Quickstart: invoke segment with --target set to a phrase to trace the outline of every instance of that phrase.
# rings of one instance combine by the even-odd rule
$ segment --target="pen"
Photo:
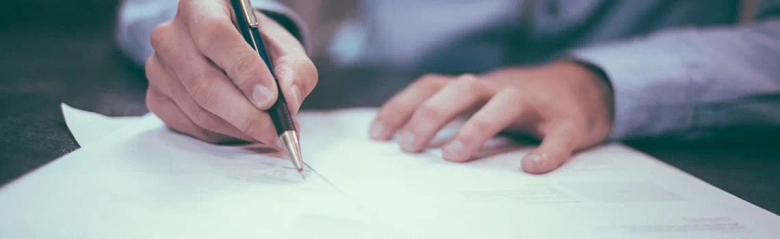
[[[253,9],[249,0],[231,0],[232,6],[236,15],[236,21],[242,35],[249,45],[258,53],[265,63],[277,84],[278,97],[276,102],[268,111],[269,115],[272,120],[280,140],[287,150],[291,160],[303,178],[303,162],[300,148],[300,144],[294,124],[278,80],[273,70],[273,64],[267,52],[258,28],[258,22]]]

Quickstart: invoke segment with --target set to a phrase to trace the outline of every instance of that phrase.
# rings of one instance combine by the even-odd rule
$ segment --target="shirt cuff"
[[[273,19],[286,29],[301,42],[306,51],[307,55],[311,56],[312,47],[310,41],[311,41],[308,30],[302,18],[289,8],[275,1],[265,0],[251,0],[252,4],[254,8],[262,12],[271,19]]]
[[[634,138],[657,136],[664,134],[686,131],[692,127],[694,106],[690,102],[691,66],[687,65],[680,55],[675,53],[678,49],[672,49],[673,44],[636,40],[628,42],[589,47],[571,52],[569,56],[578,60],[600,68],[606,75],[612,87],[614,96],[614,115],[612,128],[607,140],[622,140]]]

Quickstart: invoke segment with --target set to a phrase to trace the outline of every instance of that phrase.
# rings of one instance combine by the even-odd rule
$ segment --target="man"
[[[369,132],[375,140],[388,140],[395,134],[402,148],[410,153],[422,151],[435,133],[451,120],[463,114],[471,115],[453,139],[443,146],[445,160],[469,161],[486,140],[500,132],[525,133],[542,139],[540,146],[522,159],[523,170],[532,173],[544,173],[555,169],[575,152],[611,140],[667,135],[682,136],[705,133],[725,127],[748,125],[780,126],[780,1],[674,1],[652,0],[622,1],[590,0],[584,1],[532,0],[396,1],[365,0],[361,2],[359,28],[368,36],[352,42],[361,53],[356,56],[355,64],[372,64],[400,69],[451,73],[456,75],[430,74],[421,77],[382,106]],[[272,124],[265,112],[276,99],[275,84],[260,59],[243,40],[233,25],[228,0],[183,0],[179,2],[158,0],[125,0],[120,17],[118,39],[124,50],[138,62],[144,62],[150,85],[147,97],[147,106],[171,128],[209,142],[237,139],[270,143],[276,139]],[[308,34],[294,13],[274,1],[253,1],[272,54],[283,93],[295,113],[317,83],[317,71],[307,55]],[[737,24],[740,16],[757,22]]]

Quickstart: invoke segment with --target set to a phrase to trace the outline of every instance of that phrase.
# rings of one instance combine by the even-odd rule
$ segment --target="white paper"
[[[151,117],[112,134],[110,139],[103,139],[55,161],[0,189],[0,238],[290,238],[366,238],[377,232],[386,235],[371,216],[317,175],[307,169],[305,182],[287,159],[269,157],[274,153],[256,152],[256,146],[215,146],[168,130],[159,119]]]
[[[325,122],[329,131],[311,135],[303,135],[303,139],[328,144],[321,147],[308,145],[306,154],[330,158],[310,164],[330,181],[363,205],[381,215],[395,227],[404,229],[417,237],[434,238],[776,238],[780,233],[780,217],[737,198],[660,161],[619,144],[609,144],[579,154],[556,171],[543,175],[529,175],[520,170],[520,159],[533,147],[508,144],[507,140],[493,139],[481,154],[485,157],[469,163],[453,163],[442,160],[440,150],[432,149],[420,154],[411,155],[403,152],[395,142],[376,142],[368,140],[367,130],[375,112],[371,110],[356,111],[306,118],[301,125],[314,125],[318,122]],[[449,128],[437,137],[440,141],[455,131]],[[315,139],[336,136],[336,140]]]
[[[373,142],[368,139],[368,125],[375,112],[372,108],[330,112],[304,112],[299,117],[303,152],[307,163],[325,177],[321,179],[311,172],[306,182],[296,182],[288,161],[263,156],[250,148],[213,146],[169,131],[155,117],[113,133],[109,138],[55,161],[0,190],[0,215],[13,215],[0,217],[0,238],[41,237],[71,238],[140,237],[231,237],[254,236],[274,238],[308,238],[347,237],[370,238],[750,238],[776,238],[780,233],[780,217],[730,195],[662,162],[618,144],[610,144],[581,153],[557,170],[546,175],[528,175],[520,170],[520,159],[532,147],[511,145],[500,139],[491,141],[484,158],[468,163],[452,163],[442,160],[437,149],[414,155],[403,153],[394,142]],[[407,236],[392,236],[386,233],[402,233]]]
[[[63,103],[62,102],[61,107],[64,119],[71,133],[79,145],[83,147],[87,145],[98,141],[103,137],[108,136],[124,127],[140,121],[145,117],[155,117],[150,114],[144,116],[110,117],[96,113],[77,109]]]

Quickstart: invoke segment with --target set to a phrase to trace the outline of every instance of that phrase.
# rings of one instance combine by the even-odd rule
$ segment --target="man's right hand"
[[[243,38],[235,26],[232,8],[227,0],[181,0],[175,18],[156,27],[151,34],[151,42],[156,53],[146,61],[145,69],[149,84],[146,100],[148,108],[173,129],[211,143],[218,143],[239,140],[275,145],[277,137],[273,123],[265,111],[275,103],[277,96],[277,86],[264,62]],[[279,24],[257,11],[259,28],[274,64],[274,69],[291,112],[295,115],[304,99],[313,89],[317,83],[318,73],[299,41]]]

